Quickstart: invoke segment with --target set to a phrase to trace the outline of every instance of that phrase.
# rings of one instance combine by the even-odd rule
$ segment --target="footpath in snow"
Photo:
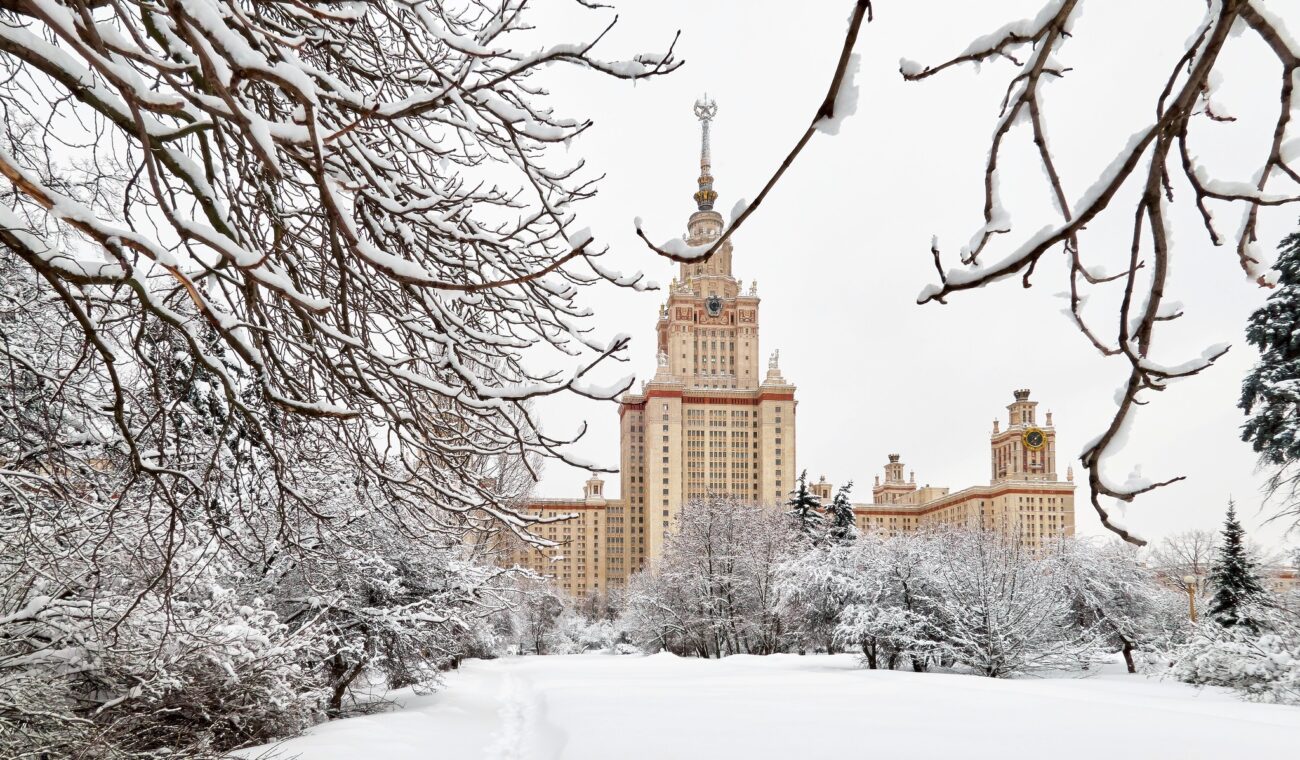
[[[1226,692],[1125,674],[1108,665],[1093,675],[997,680],[965,675],[870,671],[857,668],[855,656],[736,656],[717,661],[671,657],[591,654],[468,661],[435,695],[396,694],[401,707],[390,712],[332,722],[279,745],[240,752],[241,756],[337,760],[683,760],[691,758],[761,760],[956,758],[1121,760],[1127,758],[1293,758],[1300,749],[1300,708],[1246,703]]]

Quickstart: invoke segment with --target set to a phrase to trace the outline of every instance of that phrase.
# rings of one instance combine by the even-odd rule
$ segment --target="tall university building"
[[[558,545],[543,549],[518,544],[505,560],[552,577],[560,589],[578,595],[617,588],[661,554],[684,503],[717,493],[768,504],[783,504],[796,484],[796,388],[782,376],[775,351],[761,371],[759,347],[760,303],[755,283],[746,289],[732,273],[733,248],[729,239],[706,263],[681,263],[679,277],[672,282],[657,320],[658,364],[653,378],[620,400],[620,499],[606,498],[603,479],[588,479],[579,499],[533,499],[524,509],[548,518],[572,515],[571,519],[539,525],[534,532]],[[1073,475],[1061,482],[1056,471],[1055,433],[1050,411],[1040,425],[1029,390],[1016,390],[1005,428],[995,419],[990,440],[991,483],[959,490],[917,485],[896,454],[891,454],[882,479],[877,475],[870,504],[854,504],[858,529],[892,536],[935,524],[1001,530],[1032,547],[1054,537],[1074,534]],[[725,221],[715,209],[708,130],[717,106],[704,99],[694,108],[702,127],[701,168],[695,200],[698,209],[687,220],[686,242],[694,247],[718,239]],[[834,486],[823,478],[810,488],[827,503]]]

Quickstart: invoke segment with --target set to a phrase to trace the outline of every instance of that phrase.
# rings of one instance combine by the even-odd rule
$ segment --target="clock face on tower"
[[[1022,434],[1022,440],[1026,448],[1033,451],[1041,450],[1046,445],[1046,437],[1042,430],[1035,428],[1029,428]]]
[[[722,299],[716,295],[711,295],[706,299],[705,306],[710,316],[720,316],[722,309]]]

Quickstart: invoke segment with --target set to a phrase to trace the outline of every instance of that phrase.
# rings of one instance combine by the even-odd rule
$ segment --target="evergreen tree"
[[[800,531],[806,535],[815,535],[823,523],[824,518],[820,510],[820,504],[818,498],[811,493],[807,484],[807,473],[805,469],[799,476],[797,486],[786,505],[791,508],[786,512],[793,520]]]
[[[831,523],[829,532],[833,540],[840,541],[851,541],[856,537],[855,522],[855,516],[848,495],[853,485],[851,480],[838,490],[827,510]]]
[[[1222,534],[1223,538],[1218,557],[1211,569],[1209,580],[1214,590],[1209,612],[1211,618],[1224,627],[1244,626],[1254,630],[1257,626],[1250,614],[1249,607],[1265,595],[1255,570],[1255,564],[1248,556],[1243,542],[1244,532],[1235,514],[1235,504],[1230,500]]]
[[[1249,319],[1246,332],[1247,340],[1261,351],[1261,358],[1244,380],[1239,406],[1248,418],[1242,429],[1242,438],[1251,444],[1262,465],[1277,469],[1270,487],[1276,489],[1284,483],[1289,484],[1293,498],[1300,483],[1300,232],[1295,232],[1282,240],[1275,269],[1278,273],[1277,287],[1267,300]],[[1300,519],[1300,505],[1294,497],[1285,511]]]

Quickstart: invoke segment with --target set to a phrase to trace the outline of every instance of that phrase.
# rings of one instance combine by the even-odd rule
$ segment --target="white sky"
[[[957,488],[987,482],[990,421],[1004,418],[1013,388],[1027,387],[1056,420],[1060,473],[1108,423],[1127,364],[1099,356],[1061,312],[1066,281],[1060,255],[1043,262],[1029,291],[1014,280],[952,297],[949,305],[916,306],[916,294],[935,277],[928,249],[933,234],[952,255],[982,223],[982,167],[1000,100],[1012,68],[1009,63],[958,69],[922,83],[904,83],[897,69],[900,56],[935,64],[1006,22],[1035,14],[1043,0],[885,2],[858,38],[860,105],[835,138],[819,134],[735,240],[735,275],[760,283],[762,353],[780,348],[784,375],[798,386],[798,465],[839,483],[852,478],[862,502],[890,452],[898,452],[920,482]],[[594,118],[595,126],[571,147],[607,175],[597,197],[580,210],[580,223],[613,248],[605,264],[668,283],[678,266],[653,256],[633,235],[633,217],[642,216],[653,240],[680,235],[692,209],[698,162],[698,127],[690,106],[705,89],[720,104],[713,137],[715,188],[724,214],[739,197],[752,198],[797,138],[826,92],[851,5],[847,0],[793,3],[769,0],[617,2],[620,23],[598,49],[608,58],[663,48],[680,27],[680,71],[637,86],[559,67],[545,74],[559,113]],[[1210,245],[1184,187],[1176,189],[1174,267],[1167,295],[1186,304],[1187,316],[1160,329],[1155,359],[1176,364],[1221,341],[1234,346],[1217,367],[1153,396],[1107,471],[1120,483],[1137,463],[1152,480],[1185,473],[1189,480],[1139,498],[1122,519],[1148,539],[1192,528],[1218,529],[1228,497],[1234,497],[1253,537],[1269,545],[1284,541],[1281,525],[1264,526],[1254,455],[1238,438],[1240,380],[1257,356],[1243,338],[1245,319],[1267,294],[1246,281],[1230,248]],[[1068,194],[1078,197],[1146,119],[1168,72],[1202,13],[1203,0],[1143,3],[1089,0],[1062,57],[1077,70],[1050,88],[1044,108]],[[1219,100],[1240,119],[1235,125],[1198,127],[1194,149],[1224,179],[1249,180],[1263,158],[1277,107],[1277,64],[1249,33],[1232,41]],[[598,334],[632,334],[631,366],[640,379],[654,373],[654,320],[664,295],[600,287],[588,295]],[[991,254],[999,257],[1047,222],[1051,208],[1025,132],[1017,132],[1002,179],[1003,198],[1015,226]],[[616,406],[572,398],[541,405],[550,432],[570,432],[585,418],[591,428],[574,453],[617,467],[618,429]],[[1127,256],[1133,204],[1122,198],[1083,237],[1085,259],[1117,272]],[[535,20],[548,37],[581,35],[611,12],[574,14],[564,4]],[[587,474],[552,463],[536,492],[544,496],[576,496]],[[1271,257],[1277,240],[1295,226],[1296,211],[1285,208],[1263,216],[1261,243]],[[1079,532],[1102,533],[1081,481],[1075,504]],[[1300,30],[1300,8],[1276,1],[1273,8]],[[1093,299],[1098,319],[1109,315],[1111,299],[1099,292]],[[1221,210],[1221,230],[1235,230],[1237,215]]]

